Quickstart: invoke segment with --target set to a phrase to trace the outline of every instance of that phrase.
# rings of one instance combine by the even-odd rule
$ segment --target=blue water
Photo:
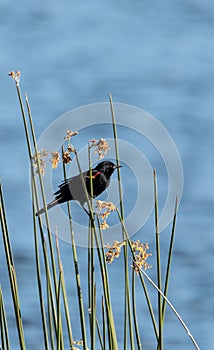
[[[15,89],[7,74],[10,70],[20,70],[22,90],[27,91],[38,137],[48,125],[67,110],[90,103],[107,101],[110,91],[115,101],[131,104],[143,109],[154,115],[166,128],[174,140],[181,155],[184,171],[184,191],[179,209],[169,295],[171,301],[178,310],[202,349],[212,349],[214,342],[213,329],[214,323],[213,312],[214,308],[213,291],[214,284],[213,251],[213,179],[214,165],[213,158],[214,102],[214,49],[213,45],[214,29],[214,3],[207,0],[185,0],[160,2],[124,1],[112,2],[84,1],[80,3],[43,1],[32,3],[23,0],[19,5],[11,1],[1,0],[0,7],[0,107],[1,174],[20,290],[21,305],[28,348],[39,349],[41,336],[34,261],[29,182],[29,166],[22,124]],[[179,323],[168,308],[166,318],[165,337],[165,349],[193,349],[190,341]],[[121,262],[117,261],[110,269],[118,329],[122,325],[119,303],[122,294],[121,285],[117,282],[121,275]],[[13,325],[13,315],[4,255],[1,247],[0,264],[0,281],[2,285],[10,325]],[[75,293],[75,285],[70,275],[73,270],[69,244],[61,242],[61,253],[65,262],[69,294]],[[154,349],[155,344],[151,324],[144,319],[145,304],[143,299],[142,308],[143,327],[142,336],[145,349]],[[136,238],[150,243],[151,251],[155,254],[152,218]],[[162,237],[163,255],[168,250],[169,230]],[[85,249],[80,249],[81,271],[84,277],[84,262],[87,258]],[[154,163],[161,179],[165,174],[158,159]],[[16,332],[11,329],[12,345],[16,348]],[[80,338],[80,332],[76,329],[75,338]],[[150,261],[155,268],[155,261],[153,256]],[[154,279],[154,269],[148,272]]]

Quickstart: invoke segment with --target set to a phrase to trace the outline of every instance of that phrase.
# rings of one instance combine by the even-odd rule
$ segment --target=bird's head
[[[120,165],[118,166],[113,163],[110,161],[103,161],[99,163],[95,168],[97,170],[104,173],[105,175],[109,177],[113,174],[114,170],[121,167]]]

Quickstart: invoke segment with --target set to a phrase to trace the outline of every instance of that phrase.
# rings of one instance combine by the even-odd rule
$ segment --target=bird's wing
[[[58,185],[59,190],[54,193],[55,194],[59,193],[60,189],[66,185],[69,184],[70,186],[73,182],[75,184],[79,181],[81,181],[80,174],[75,176],[74,176],[62,181],[60,185]],[[87,171],[86,171],[82,173],[83,177],[85,178],[85,177],[87,173]]]

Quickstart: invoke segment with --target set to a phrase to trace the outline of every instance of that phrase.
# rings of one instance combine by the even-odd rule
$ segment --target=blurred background
[[[184,190],[179,209],[169,294],[170,299],[185,321],[202,349],[212,350],[214,342],[213,319],[214,302],[213,298],[214,278],[213,252],[214,248],[213,231],[213,181],[214,163],[213,159],[214,103],[214,49],[213,45],[214,29],[214,3],[207,0],[143,1],[83,1],[76,3],[69,1],[54,2],[49,0],[33,2],[24,0],[16,5],[10,0],[0,0],[0,133],[1,179],[4,191],[9,224],[19,283],[21,304],[28,348],[38,349],[42,334],[36,283],[29,180],[29,163],[19,107],[13,81],[7,75],[10,70],[21,70],[21,89],[28,94],[38,138],[49,124],[68,110],[90,103],[108,101],[108,94],[112,93],[114,101],[130,104],[143,109],[152,114],[164,125],[174,140],[180,153],[184,170]],[[168,308],[164,333],[165,349],[189,349],[193,348],[186,334]],[[2,285],[10,326],[14,322],[2,241],[0,247],[0,281]],[[123,292],[117,282],[121,264],[119,260],[110,266],[118,330],[122,322],[121,311],[117,306]],[[71,276],[73,269],[69,245],[61,241],[61,248],[66,267],[69,293],[75,295],[75,286]],[[155,266],[154,231],[153,217],[136,237],[150,244],[150,249],[153,253],[150,263]],[[146,349],[154,349],[154,338],[151,323],[143,321],[142,341]],[[162,179],[162,165],[152,150],[147,156]],[[168,247],[170,228],[162,236],[163,259]],[[11,329],[12,340],[13,349],[17,347],[16,331]],[[87,260],[87,254],[84,249],[79,249],[81,263]],[[81,338],[78,327],[73,337]],[[142,314],[144,313],[145,303],[142,297]],[[154,270],[148,273],[155,278]],[[82,275],[87,272],[82,267]]]

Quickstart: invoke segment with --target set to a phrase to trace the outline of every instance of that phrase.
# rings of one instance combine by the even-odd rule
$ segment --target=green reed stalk
[[[47,247],[45,239],[45,235],[43,231],[43,228],[42,223],[40,217],[38,217],[38,221],[42,246],[43,256],[45,269],[46,283],[47,295],[48,311],[49,331],[51,342],[52,349],[54,349],[54,333],[55,330],[55,335],[57,335],[57,313],[55,304],[56,298],[55,299],[56,296],[53,291],[51,276],[50,268],[49,263]],[[54,326],[54,331],[53,330],[53,324]],[[37,194],[37,192],[34,193]]]
[[[89,311],[90,309],[89,317],[90,321],[91,341],[91,348],[93,349],[95,348],[96,334],[96,306],[94,303],[95,297],[94,293],[95,289],[94,290],[95,280],[95,276],[94,253],[94,243],[95,227],[94,223],[93,202],[92,200],[93,196],[93,185],[92,170],[91,159],[90,146],[88,143],[88,154],[89,168],[90,184],[90,188],[91,198],[89,198],[91,209],[89,224],[89,228],[88,255],[88,262],[89,272],[88,276],[89,306]]]
[[[176,222],[178,205],[178,197],[176,196],[174,212],[173,218],[173,222],[172,226],[170,243],[169,248],[167,266],[165,280],[164,294],[166,297],[168,293],[168,289],[170,274],[171,263],[172,257],[173,247],[175,231]],[[166,305],[166,301],[167,300],[163,299],[162,311],[162,315],[163,321],[164,321]]]
[[[126,350],[127,346],[127,335],[128,321],[129,323],[129,330],[131,350],[134,349],[134,341],[132,321],[131,299],[130,296],[129,273],[128,258],[127,246],[126,244],[123,248],[124,256],[125,278],[125,287],[124,310],[124,350]],[[113,131],[115,147],[116,161],[117,166],[119,166],[120,165],[119,160],[119,153],[117,133],[117,128],[115,115],[114,111],[113,102],[111,94],[110,94],[109,98],[111,111]],[[120,212],[122,220],[124,219],[124,212],[122,194],[121,179],[120,172],[120,168],[117,168],[118,182],[118,187],[120,202]],[[123,238],[124,236],[124,231],[123,233]]]
[[[169,306],[174,313],[185,330],[187,334],[192,342],[196,349],[196,350],[200,350],[200,348],[199,346],[192,335],[190,331],[184,322],[180,315],[169,300],[158,287],[153,281],[142,268],[138,265],[136,261],[132,257],[132,261],[135,263],[139,270],[140,274],[143,274],[150,283],[158,292],[163,298]]]
[[[34,220],[34,230],[36,258],[37,259],[36,263],[37,269],[37,275],[39,292],[40,304],[42,317],[43,329],[44,333],[45,345],[46,349],[48,349],[47,334],[47,329],[46,325],[43,301],[41,287],[41,283],[39,273],[40,275],[40,268],[38,262],[38,250],[37,235],[35,232],[35,217]],[[26,119],[24,107],[22,100],[20,88],[18,84],[16,82],[16,88],[20,105],[22,118],[23,120],[24,129],[27,143],[28,153],[31,165],[31,173],[33,174],[33,170],[32,163],[31,161],[33,156],[32,152],[30,136]],[[37,206],[37,210],[38,208],[38,197],[36,187],[35,179],[34,175],[32,175],[32,182],[35,189],[34,192],[36,197]],[[27,99],[27,106],[30,111],[29,104]],[[39,163],[37,158],[38,167],[39,169]],[[31,127],[33,130],[32,126],[31,124]],[[39,171],[40,173],[40,168]]]
[[[99,324],[98,320],[96,318],[96,324],[98,337],[100,344],[101,349],[103,350],[103,342],[102,335]]]
[[[93,296],[92,305],[92,322],[93,326],[92,331],[91,348],[91,349],[95,349],[96,345],[96,328],[97,330],[96,323],[96,281],[94,284],[93,293],[92,298]]]
[[[52,238],[52,234],[51,232],[49,218],[47,210],[47,204],[44,187],[43,183],[41,170],[40,165],[40,160],[39,162],[37,143],[34,128],[32,116],[30,107],[27,95],[25,95],[26,99],[26,104],[29,118],[31,135],[33,142],[36,158],[38,169],[39,180],[41,191],[43,203],[45,210],[45,217],[48,235],[49,245],[50,250],[51,262],[53,276],[55,291],[55,297],[57,293],[57,277],[55,260],[54,253]],[[17,89],[18,89],[20,101],[22,101],[20,90],[19,86]],[[26,119],[25,114],[24,112],[23,119]],[[32,161],[32,155],[29,160]],[[24,111],[23,108],[22,111]]]
[[[94,215],[92,205],[88,194],[84,177],[81,168],[80,163],[77,152],[75,150],[76,159],[79,172],[82,186],[83,190],[85,194],[89,211],[90,216],[89,235],[89,243],[91,246],[91,250],[89,246],[88,249],[88,293],[90,308],[91,309],[90,322],[91,338],[92,346],[95,342],[96,319],[96,316],[94,312],[93,302],[94,298],[93,297],[94,275],[94,259],[93,242],[95,229],[94,220]],[[90,180],[91,186],[93,186],[91,170],[90,171]],[[91,163],[89,165],[90,169],[91,169]],[[89,155],[89,164],[90,163],[90,159]],[[91,188],[92,190],[93,192],[93,188]],[[90,151],[89,154],[90,155]]]
[[[159,290],[162,290],[161,271],[161,263],[160,242],[159,228],[158,217],[158,198],[157,183],[157,179],[156,172],[154,169],[154,188],[155,208],[155,222],[156,242],[156,249],[157,269],[157,274],[158,286]],[[159,332],[158,349],[163,350],[163,328],[162,307],[162,298],[160,293],[158,293],[158,312],[159,328]]]
[[[103,350],[106,350],[106,323],[105,308],[104,302],[104,298],[102,295],[102,316],[103,332]]]
[[[66,319],[67,328],[70,347],[72,350],[73,348],[73,339],[71,323],[70,317],[69,310],[67,295],[66,289],[65,278],[64,274],[63,267],[60,255],[59,241],[57,231],[56,233],[56,248],[57,252],[58,268],[59,272],[60,270],[61,282],[60,284],[61,286],[63,298],[64,308]]]
[[[136,302],[135,285],[136,281],[135,280],[135,272],[133,269],[132,274],[132,307],[133,311],[134,327],[135,331],[136,339],[138,350],[142,350],[142,348],[140,336],[139,331],[137,317],[136,306]]]
[[[107,327],[108,331],[109,347],[111,349],[117,349],[117,339],[115,326],[113,313],[111,299],[110,291],[110,287],[108,277],[108,272],[106,264],[104,248],[104,243],[102,237],[102,232],[98,215],[97,214],[97,219],[99,234],[100,242],[99,244],[97,235],[95,235],[98,257],[100,265],[100,269],[102,280],[103,286],[104,298],[106,310]],[[107,332],[106,331],[104,327],[103,333]],[[103,318],[104,316],[104,310],[103,312]],[[104,304],[103,307],[104,309]],[[102,326],[105,327],[104,325]]]
[[[25,342],[23,325],[21,315],[19,296],[18,291],[18,287],[13,256],[7,224],[6,217],[3,193],[1,183],[0,184],[0,213],[2,232],[5,252],[7,264],[11,290],[14,308],[16,323],[20,348],[21,350],[25,350],[26,349]]]
[[[83,349],[86,350],[87,348],[86,328],[85,321],[84,311],[83,300],[81,284],[80,272],[79,271],[77,253],[76,248],[73,231],[71,226],[71,222],[69,217],[71,233],[72,249],[73,255],[73,259],[75,270],[76,283],[78,296],[78,300],[80,316],[81,326],[82,335],[83,343]],[[69,202],[68,205],[69,207]],[[69,210],[70,212],[70,207]]]
[[[60,267],[59,275],[58,286],[57,303],[57,350],[64,350],[63,336],[62,329],[61,313],[60,308],[60,303],[61,279],[62,271]]]
[[[0,284],[0,322],[1,336],[1,340],[2,350],[10,350],[10,345],[8,329],[7,322],[6,314],[5,309],[3,295],[2,289]]]
[[[52,234],[50,228],[50,224],[48,215],[47,210],[47,206],[45,193],[43,183],[41,172],[40,163],[38,156],[38,152],[36,139],[33,122],[30,106],[27,95],[25,94],[27,110],[29,119],[30,127],[30,131],[32,139],[36,157],[38,169],[39,177],[39,181],[42,195],[43,203],[45,210],[45,216],[48,235],[50,256],[51,256],[51,265],[53,277],[55,294],[55,300],[57,300],[57,277],[56,268],[52,238]],[[44,236],[42,227],[41,218],[38,218],[41,235],[43,246],[44,259],[46,268],[47,286],[48,290],[49,302],[52,304],[50,309],[53,314],[53,317],[49,317],[49,324],[50,328],[51,338],[53,338],[52,329],[52,318],[54,322],[54,328],[57,337],[57,322],[56,317],[57,317],[53,295],[52,285],[51,281],[50,270],[47,252],[46,245],[44,240]],[[20,104],[22,104],[22,108],[21,109],[25,127],[27,130],[26,137],[29,137],[29,134],[24,110],[21,96],[20,88],[18,86],[17,88]],[[37,199],[36,203],[37,205],[37,210],[39,207],[38,194],[37,190],[35,191]],[[32,168],[32,157],[34,156],[30,154],[31,166]],[[34,176],[35,190],[36,188],[36,182]],[[52,341],[52,347],[53,345],[53,339]],[[61,340],[61,346],[63,341]]]
[[[53,289],[52,284],[50,271],[49,266],[46,261],[45,264],[46,271],[45,269],[46,278],[47,298],[48,298],[47,303],[48,301],[48,307],[49,313],[48,311],[49,321],[49,327],[51,336],[54,340],[54,333],[56,337],[57,335],[57,313]],[[44,241],[45,250],[46,249],[46,245]],[[47,251],[46,253],[46,259],[47,257]]]
[[[36,197],[35,193],[36,191],[34,177],[34,175],[31,171],[31,183],[32,203],[33,222],[34,234],[34,242],[35,252],[36,262],[37,282],[39,295],[40,307],[42,322],[43,334],[44,336],[45,350],[49,350],[48,339],[48,334],[46,316],[45,311],[44,300],[42,290],[41,274],[40,261],[39,251],[38,242],[38,237],[36,221],[35,216],[35,209],[36,205],[35,201],[36,201],[35,197]]]
[[[119,166],[120,166],[119,150],[118,146],[117,127],[116,121],[113,104],[112,96],[111,93],[109,97],[110,103],[111,113],[112,119],[112,123],[114,139],[115,149],[116,161],[116,165]],[[124,214],[123,201],[122,194],[121,179],[120,168],[117,168],[118,183],[118,187],[120,203],[120,209],[121,217],[124,218]]]
[[[55,296],[55,300],[57,300],[57,279],[56,268],[52,238],[46,204],[46,200],[41,171],[40,164],[38,156],[38,152],[36,139],[33,122],[32,116],[28,99],[27,95],[25,95],[26,99],[26,103],[28,114],[30,125],[30,130],[37,161],[39,176],[39,181],[43,199],[45,209],[45,213],[46,223],[48,235],[49,244],[49,248],[51,259],[51,264],[54,283]],[[52,288],[51,283],[50,270],[45,242],[44,241],[44,236],[42,226],[41,219],[42,218],[38,217],[39,225],[40,230],[42,239],[44,256],[45,260],[46,269],[47,285],[50,293],[46,294],[50,296],[51,305],[51,309],[53,313],[53,317],[56,335],[57,334],[56,312],[55,308]],[[25,127],[26,129],[26,137],[29,137],[29,134],[24,110],[19,85],[17,88],[20,104],[22,105],[21,109]],[[36,185],[35,186],[35,190],[37,201],[36,199],[37,209],[39,204],[38,197],[38,193],[36,189]],[[32,167],[32,159],[33,155],[30,153],[31,169]],[[49,317],[49,324],[52,329],[52,322]],[[34,184],[36,184],[35,178],[34,176]],[[61,343],[62,346],[62,340]]]
[[[156,338],[158,341],[158,330],[156,322],[152,305],[150,299],[148,291],[144,280],[142,276],[140,275],[141,284],[142,284],[148,307],[149,312],[151,317],[152,322]],[[125,238],[127,241],[130,249],[132,253],[133,260],[135,261],[135,256],[132,247],[130,239],[127,231],[123,221],[120,214],[119,210],[116,207],[116,211],[119,218],[120,222],[123,227],[123,229],[125,234]]]
[[[139,275],[140,279],[144,292],[148,307],[148,308],[152,322],[154,330],[154,332],[157,342],[159,337],[157,325],[153,309],[149,295],[144,279],[142,275]]]
[[[55,350],[55,341],[53,325],[54,322],[55,333],[56,334],[57,332],[56,327],[56,323],[57,321],[55,320],[56,316],[52,314],[52,307],[51,302],[52,304],[51,292],[49,287],[49,283],[47,278],[46,282],[47,295],[47,299],[48,312],[49,330],[51,346],[51,349],[54,350]],[[54,321],[53,320],[54,318]]]
[[[47,292],[48,310],[49,332],[51,340],[51,346],[54,350],[54,338],[52,322],[54,321],[54,328],[56,334],[56,312],[55,308],[53,292],[49,263],[47,248],[45,240],[45,235],[43,231],[42,223],[40,217],[38,217],[38,221],[42,246],[43,256],[45,269],[46,283]],[[46,323],[47,323],[45,315],[44,302],[42,293],[42,289],[40,275],[39,251],[38,244],[37,225],[36,227],[35,215],[33,217],[34,226],[35,248],[36,258],[37,274],[39,294],[40,305],[42,316],[43,328],[44,336],[46,347],[48,347],[47,331],[47,327]],[[38,194],[36,188],[35,175],[31,166],[32,182],[32,187],[34,192],[32,196],[33,200],[33,214],[35,214],[35,202],[36,200],[36,206],[38,209]]]
[[[30,136],[28,126],[23,103],[20,89],[19,84],[16,83],[16,88],[19,102],[21,110],[21,112],[24,128],[27,144],[29,158],[31,162],[32,156],[32,152]]]
[[[27,96],[26,94],[26,102],[28,113],[30,124],[30,129],[36,156],[36,159],[38,167],[40,185],[42,194],[43,202],[45,209],[45,215],[47,227],[49,242],[51,256],[52,270],[54,279],[55,293],[55,297],[56,299],[57,288],[57,284],[56,269],[53,249],[52,238],[50,229],[49,218],[48,219],[46,200],[43,184],[40,166],[40,163],[38,157],[38,153],[36,140],[33,123],[30,107]],[[20,89],[19,84],[16,83],[16,88],[20,105],[23,122],[25,133],[27,144],[29,157],[31,165],[31,169],[32,167],[32,161],[33,155],[31,146],[30,133],[29,131],[26,117]],[[41,223],[41,219],[39,216],[39,223],[41,235],[43,235],[42,225]],[[46,255],[45,261],[46,263],[46,268],[49,274],[48,260]],[[50,282],[46,285],[50,286]],[[50,280],[50,275],[49,277],[49,282]],[[37,191],[35,191],[36,193],[37,195]],[[38,201],[37,199],[37,203],[38,205]],[[53,306],[52,304],[52,308],[54,308]]]
[[[103,288],[105,297],[108,322],[107,320],[108,327],[109,343],[111,349],[117,349],[117,343],[116,334],[113,315],[110,298],[109,283],[108,284],[107,272],[104,254],[103,245],[103,241],[101,244],[101,249],[98,239],[95,226],[94,220],[90,217],[90,227],[91,233],[95,239],[97,250],[100,265],[101,273],[103,284]],[[96,318],[96,308],[94,291],[89,293],[89,298],[91,307],[90,310],[91,323],[93,323],[91,327],[91,334],[92,350],[95,346],[95,337],[96,323],[97,325]],[[93,247],[94,243],[93,239],[93,245],[91,239],[90,238],[90,242],[91,246],[89,252],[93,251],[89,254],[88,261],[90,265],[88,272],[90,287],[90,291],[92,287],[92,280],[91,276],[93,276],[95,267],[93,262],[94,260],[94,256],[91,260],[92,254],[94,254],[94,249]],[[100,230],[100,225],[98,225],[98,226]],[[101,250],[103,251],[101,255]]]
[[[96,313],[95,294],[95,274],[94,253],[94,238],[95,230],[94,225],[91,219],[90,218],[89,227],[89,241],[90,247],[88,247],[88,253],[90,261],[90,263],[89,270],[90,268],[88,285],[89,289],[89,311],[90,309],[89,317],[90,321],[91,341],[91,349],[95,349],[96,333]]]
[[[78,302],[80,317],[81,328],[83,344],[83,350],[87,350],[86,325],[85,322],[83,300],[81,284],[81,280],[80,275],[78,261],[76,246],[75,242],[73,229],[72,224],[72,220],[70,207],[70,203],[68,201],[67,203],[67,208],[69,224],[71,241],[72,249],[73,260],[75,271],[76,284],[78,297]],[[66,170],[64,164],[63,165],[64,178],[66,181],[67,177]],[[76,159],[78,159],[77,157],[77,153],[75,153],[76,155]]]

